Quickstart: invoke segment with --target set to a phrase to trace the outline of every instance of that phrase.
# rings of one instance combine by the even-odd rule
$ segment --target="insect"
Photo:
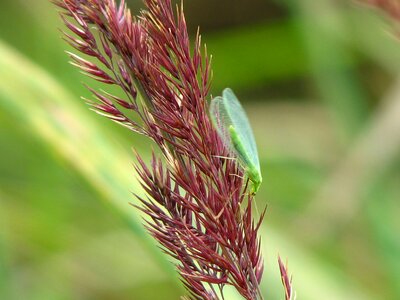
[[[230,88],[226,88],[221,96],[212,99],[210,106],[210,114],[212,122],[224,144],[234,153],[252,184],[251,194],[255,195],[261,185],[262,179],[258,154],[254,137],[248,118],[239,101],[234,93]]]

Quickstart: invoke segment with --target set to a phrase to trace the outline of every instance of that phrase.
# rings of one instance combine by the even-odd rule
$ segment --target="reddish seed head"
[[[67,42],[88,58],[82,58],[74,54],[70,54],[73,63],[89,76],[101,82],[118,86],[125,95],[125,100],[108,93],[91,90],[97,102],[90,104],[97,112],[123,125],[152,139],[160,148],[164,156],[164,162],[154,156],[148,167],[138,155],[136,169],[142,181],[142,185],[149,198],[141,199],[142,205],[138,208],[150,217],[145,226],[163,247],[164,251],[176,259],[177,267],[190,295],[188,299],[219,299],[219,291],[226,285],[233,285],[245,299],[261,299],[258,286],[262,276],[263,264],[261,256],[258,230],[261,220],[256,224],[253,219],[252,208],[252,197],[244,184],[242,171],[235,160],[223,158],[230,156],[208,118],[208,98],[211,74],[210,60],[201,48],[201,39],[198,33],[192,50],[182,7],[174,15],[171,0],[145,0],[146,9],[137,19],[133,19],[123,0],[118,6],[114,0],[55,0],[56,4],[62,8],[62,17],[70,33],[65,35]]]

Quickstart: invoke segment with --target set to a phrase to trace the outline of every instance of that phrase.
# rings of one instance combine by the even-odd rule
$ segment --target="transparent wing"
[[[260,166],[257,148],[254,137],[253,132],[251,127],[247,116],[244,110],[236,96],[230,88],[228,88],[223,91],[223,95],[222,100],[218,100],[218,105],[219,109],[222,113],[223,118],[221,120],[225,127],[225,132],[230,125],[233,125],[235,129],[240,140],[243,141],[244,148],[246,152],[246,156],[250,159],[252,164],[260,171]],[[238,152],[239,156],[242,155]]]
[[[226,147],[233,152],[236,152],[232,145],[229,130],[229,125],[233,125],[231,121],[224,105],[224,102],[222,97],[219,96],[211,100],[210,107],[210,116],[214,126],[217,129],[218,133]]]

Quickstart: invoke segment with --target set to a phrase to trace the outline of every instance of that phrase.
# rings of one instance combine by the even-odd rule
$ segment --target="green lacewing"
[[[252,194],[256,194],[261,184],[262,179],[258,154],[254,136],[249,121],[245,112],[239,101],[234,93],[230,88],[226,88],[223,92],[222,98],[219,96],[211,100],[210,109],[210,114],[212,122],[224,144],[234,153],[249,179],[252,183]]]

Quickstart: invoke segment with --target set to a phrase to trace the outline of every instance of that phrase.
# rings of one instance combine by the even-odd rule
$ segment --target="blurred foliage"
[[[265,180],[258,196],[259,208],[268,202],[268,211],[262,231],[266,264],[263,288],[268,299],[282,299],[276,258],[278,253],[288,259],[299,299],[400,299],[400,259],[400,204],[400,81],[396,79],[400,70],[400,42],[389,33],[392,29],[380,14],[344,0],[231,1],[187,0],[186,5],[188,22],[193,33],[199,24],[214,62],[214,83],[212,93],[217,95],[226,85],[234,88],[248,111],[259,146]],[[79,97],[90,95],[79,83],[87,80],[68,64],[64,50],[68,48],[60,38],[58,14],[48,1],[0,1],[0,158],[0,299],[178,299],[183,290],[169,263],[140,226],[141,216],[128,203],[136,201],[130,192],[140,192],[130,163],[133,159],[130,148],[134,145],[145,157],[150,153],[151,143],[90,112]],[[140,7],[139,1],[129,1],[135,10]]]

